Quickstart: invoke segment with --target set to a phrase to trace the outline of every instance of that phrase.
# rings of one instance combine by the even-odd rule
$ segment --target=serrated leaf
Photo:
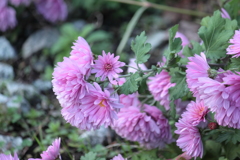
[[[86,154],[79,159],[81,160],[96,160],[96,158],[97,154],[92,152],[90,152]]]
[[[206,50],[205,53],[207,57],[213,60],[217,60],[218,59],[226,56],[226,48],[228,47],[228,43],[227,43],[229,40],[233,35],[236,28],[236,23],[237,22],[222,18],[221,15],[220,11],[215,11],[213,16],[211,17],[206,17],[202,19],[201,25],[202,25],[198,32],[199,36],[203,40],[204,44]]]
[[[189,92],[189,88],[187,87],[186,80],[186,73],[183,72],[178,69],[180,68],[171,68],[170,71],[171,79],[171,83],[176,83],[176,85],[175,86],[170,88],[169,90],[170,98],[171,100],[175,100],[183,97]]]
[[[137,35],[135,39],[131,44],[131,48],[134,52],[136,57],[136,61],[135,62],[139,64],[146,63],[150,56],[150,54],[145,54],[148,53],[151,49],[151,44],[147,43],[145,43],[147,38],[145,35],[145,32],[142,32],[138,37]]]
[[[136,92],[138,89],[138,85],[141,77],[140,77],[139,73],[133,73],[135,74],[131,74],[131,76],[127,78],[126,82],[120,87],[120,91],[121,93],[126,95]]]

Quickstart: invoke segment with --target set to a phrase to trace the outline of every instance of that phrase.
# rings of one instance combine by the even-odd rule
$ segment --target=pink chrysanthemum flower
[[[240,30],[235,30],[235,33],[232,39],[229,40],[229,43],[231,43],[226,50],[227,50],[227,54],[232,55],[237,58],[240,56]]]
[[[136,107],[134,107],[122,108],[118,114],[118,120],[116,120],[114,124],[114,128],[117,134],[118,134],[122,137],[132,141],[137,141],[143,146],[149,149],[156,148],[158,147],[163,148],[164,147],[166,143],[170,143],[172,139],[171,133],[170,130],[170,125],[168,124],[168,120],[165,118],[160,110],[153,106],[145,105],[144,104],[144,109],[141,113],[140,108]]]
[[[11,155],[0,154],[0,160],[19,160],[19,159],[16,153],[14,153],[14,157]]]
[[[0,3],[0,8],[6,7],[7,5],[7,0],[1,0]]]
[[[122,72],[123,70],[119,68],[125,65],[125,63],[118,61],[119,57],[119,56],[114,57],[114,54],[111,54],[110,51],[107,55],[103,50],[102,56],[98,56],[98,58],[99,59],[95,60],[95,64],[93,66],[92,73],[96,73],[95,77],[100,77],[101,81],[104,81],[107,76],[109,80],[112,80],[114,78],[118,78],[119,76],[118,74]]]
[[[227,11],[223,8],[221,8],[221,14],[222,18],[231,19],[231,18]]]
[[[201,77],[208,77],[208,71],[210,68],[207,62],[206,57],[204,53],[201,53],[201,57],[200,55],[195,55],[194,57],[190,57],[188,58],[190,62],[188,62],[186,73],[187,83],[188,86],[193,93],[193,94],[197,94],[197,88],[202,85],[198,83],[198,79]]]
[[[62,0],[34,0],[35,4],[39,13],[43,15],[44,18],[50,22],[55,23],[58,21],[64,21],[66,19],[68,12],[66,3]]]
[[[14,6],[19,6],[21,4],[27,6],[30,4],[31,0],[10,0],[11,4],[16,5]]]
[[[195,159],[198,157],[202,158],[203,154],[203,145],[201,140],[201,136],[197,127],[189,123],[186,118],[182,118],[175,124],[177,128],[178,129],[174,132],[177,134],[179,134],[179,137],[177,141],[176,141],[178,146],[182,149],[182,151],[187,153],[190,156],[195,157]]]
[[[58,157],[60,156],[60,145],[61,139],[59,138],[57,139],[55,139],[52,144],[52,145],[48,147],[48,149],[41,154],[41,159],[39,158],[31,158],[28,160],[54,160]]]
[[[204,105],[203,101],[196,102],[192,101],[188,104],[187,109],[182,115],[182,117],[187,118],[188,122],[194,126],[197,126],[200,122],[204,121],[203,122],[207,121],[205,120],[205,116],[206,116],[208,112],[208,108]]]
[[[4,1],[0,3],[0,31],[4,32],[8,29],[11,28],[11,29],[15,27],[17,23],[16,17],[16,13],[14,9],[10,7],[7,6],[4,0],[2,0]]]
[[[86,83],[82,69],[78,64],[77,62],[71,59],[65,57],[63,62],[59,62],[55,69],[54,68],[52,84],[53,84],[53,90],[57,96],[57,98],[62,106],[63,107],[65,107],[73,104],[77,101],[83,98],[87,92],[87,87]]]
[[[106,127],[110,125],[112,125],[114,120],[117,119],[117,113],[118,109],[123,107],[123,105],[119,103],[119,99],[116,96],[112,95],[106,88],[103,92],[101,88],[97,83],[94,83],[94,85],[89,85],[89,93],[85,95],[85,97],[79,103],[72,106],[63,108],[62,110],[62,114],[65,119],[71,124],[83,130],[98,129],[102,124]]]
[[[147,83],[148,85],[149,90],[152,94],[155,100],[160,102],[160,104],[164,106],[166,110],[169,110],[170,108],[170,98],[168,93],[168,89],[175,86],[175,83],[171,83],[170,78],[171,80],[171,78],[168,72],[164,70],[163,70],[158,74],[157,74],[153,77],[149,77],[149,82]]]
[[[90,73],[91,66],[93,63],[93,55],[89,45],[84,38],[80,37],[78,37],[78,38],[72,47],[72,51],[70,53],[70,59],[77,61],[78,65],[82,68],[84,75],[85,73],[87,77],[91,74]]]
[[[114,159],[110,159],[113,160],[128,160],[124,158],[123,158],[121,154],[117,154],[119,155],[112,158]]]
[[[140,102],[138,98],[138,93],[135,93],[127,95],[121,94],[120,97],[120,103],[124,105],[124,107],[128,107],[133,106],[138,107],[140,106]]]
[[[131,66],[131,67],[129,67],[128,68],[128,73],[135,73],[137,70],[136,69],[138,69],[136,62],[135,63],[136,58],[130,58],[128,66]],[[139,66],[141,69],[142,70],[147,70],[147,66],[146,68],[145,64],[139,64]],[[133,67],[135,67],[133,68],[130,68]],[[137,68],[135,69],[134,68]]]

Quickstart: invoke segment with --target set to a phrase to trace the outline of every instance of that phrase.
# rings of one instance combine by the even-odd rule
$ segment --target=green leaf
[[[240,146],[238,145],[236,145],[232,143],[226,143],[228,144],[224,145],[224,147],[227,159],[229,160],[233,160],[238,157],[239,157],[240,153]]]
[[[224,7],[227,11],[231,17],[231,18],[236,19],[238,14],[238,9],[239,11],[240,5],[239,0],[231,0],[231,1],[224,5]]]
[[[229,67],[230,68],[238,68],[240,71],[240,57],[236,58],[231,58],[230,61],[231,59],[231,63]]]
[[[170,71],[171,79],[171,83],[176,83],[176,85],[175,86],[170,88],[169,90],[170,98],[171,100],[175,100],[183,97],[189,92],[189,88],[187,87],[186,80],[186,73],[179,70],[179,68],[171,68]]]
[[[148,53],[151,49],[151,44],[147,43],[145,43],[147,38],[145,35],[145,34],[144,30],[140,35],[141,36],[136,36],[135,40],[133,40],[131,44],[131,48],[134,52],[136,57],[136,63],[141,64],[147,62],[148,58],[149,60],[150,54],[145,54]]]
[[[86,154],[79,159],[81,160],[96,160],[97,154],[92,152],[90,152]]]
[[[212,159],[220,156],[221,150],[221,144],[216,142],[212,140],[208,140],[204,142],[206,143],[205,144],[204,148],[206,152],[206,156],[205,154],[204,158],[207,157],[208,159]]]
[[[213,60],[217,60],[218,59],[226,56],[226,48],[228,47],[228,43],[227,43],[234,33],[234,31],[237,27],[236,25],[236,21],[232,21],[227,19],[222,18],[221,15],[220,11],[215,11],[213,16],[211,17],[206,17],[202,19],[201,25],[202,25],[198,32],[199,36],[203,40],[204,44],[206,50],[205,53],[207,57]]]
[[[120,87],[120,91],[121,93],[126,95],[136,92],[138,89],[138,85],[140,80],[141,82],[141,78],[139,74],[140,73],[133,73],[135,74],[130,73],[131,75],[131,76],[127,78],[126,82]]]

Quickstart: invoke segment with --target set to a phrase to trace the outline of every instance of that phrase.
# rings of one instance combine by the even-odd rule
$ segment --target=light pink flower
[[[83,73],[87,75],[86,76],[87,78],[90,74],[91,65],[93,64],[93,55],[89,45],[84,38],[80,37],[78,37],[78,38],[72,47],[72,51],[70,53],[70,59],[76,60],[78,64],[82,69]]]
[[[121,154],[117,154],[119,155],[112,158],[114,159],[110,159],[113,160],[128,160],[124,158],[123,158]]]
[[[55,68],[53,74],[53,78],[52,82],[53,86],[53,90],[57,96],[57,98],[62,106],[63,107],[65,107],[71,105],[75,103],[84,97],[87,92],[87,84],[84,78],[84,74],[81,67],[79,66],[77,62],[71,59],[64,57],[64,61],[63,62],[59,62]]]
[[[6,7],[7,5],[7,0],[1,0],[0,3],[0,8]]]
[[[158,147],[162,148],[164,147],[166,143],[170,143],[172,139],[171,133],[170,130],[170,125],[168,124],[168,120],[165,118],[160,110],[153,106],[150,106],[145,104],[144,106],[144,110],[140,112],[140,108],[136,107],[134,107],[122,108],[118,114],[118,120],[116,120],[114,124],[114,128],[117,134],[126,139],[132,141],[138,141],[140,144],[148,149],[156,148]]]
[[[14,6],[19,6],[21,4],[27,6],[31,3],[31,0],[10,0],[11,4],[16,5]]]
[[[193,94],[197,95],[197,88],[202,85],[200,84],[199,83],[198,79],[202,77],[208,77],[208,71],[210,68],[207,62],[206,57],[204,53],[201,53],[201,57],[200,55],[195,55],[194,57],[190,57],[188,58],[190,62],[188,62],[186,73],[187,83],[188,86],[193,93]]]
[[[231,18],[227,11],[223,8],[221,8],[221,14],[222,18],[231,19]]]
[[[204,105],[203,101],[196,102],[192,101],[188,104],[187,109],[182,115],[182,117],[187,119],[188,122],[194,126],[197,126],[199,123],[203,121],[203,122],[207,121],[205,120],[205,116],[206,116],[208,112],[208,108]]]
[[[124,107],[128,107],[132,106],[139,107],[141,103],[140,102],[138,98],[138,93],[135,93],[127,95],[121,94],[120,97],[120,103],[124,105]]]
[[[0,154],[0,160],[19,160],[19,159],[16,153],[14,153],[14,157],[10,155]]]
[[[177,54],[181,57],[183,58],[184,56],[182,53],[184,47],[190,44],[189,40],[188,39],[185,35],[180,32],[177,32],[175,36],[175,38],[180,38],[182,42],[181,46],[182,44],[182,50],[178,53]]]
[[[240,56],[240,30],[235,30],[235,33],[232,39],[229,40],[229,43],[231,43],[226,50],[227,50],[227,54],[232,55],[237,58]]]
[[[128,73],[135,73],[137,70],[136,69],[138,69],[136,62],[135,63],[136,58],[130,58],[128,66],[131,66],[131,67],[129,67],[128,68]],[[147,66],[146,68],[145,64],[139,64],[139,66],[141,69],[142,70],[147,70]],[[133,67],[135,67],[133,68],[130,68]],[[137,68],[135,69],[134,68]]]
[[[170,99],[168,91],[168,89],[175,86],[175,83],[171,83],[170,78],[171,80],[171,78],[168,72],[164,70],[163,70],[158,74],[157,74],[153,77],[149,77],[149,82],[147,83],[148,85],[149,90],[152,94],[155,100],[160,102],[160,104],[164,106],[166,110],[169,110],[170,108]]]
[[[31,158],[27,160],[54,160],[58,157],[60,156],[60,145],[61,139],[59,138],[57,139],[55,139],[52,144],[52,145],[48,147],[48,149],[41,154],[41,159],[39,158]]]
[[[92,73],[96,73],[95,77],[100,77],[101,81],[104,81],[107,76],[109,80],[112,80],[114,78],[118,78],[119,76],[118,74],[122,72],[123,70],[119,68],[125,65],[125,63],[118,61],[119,57],[119,56],[114,57],[114,54],[111,54],[110,51],[107,55],[103,50],[102,56],[98,56],[98,58],[99,59],[95,60],[95,64],[93,66]]]
[[[55,23],[58,21],[64,21],[66,19],[68,12],[66,3],[62,0],[36,0],[34,1],[38,12],[43,15],[44,18],[50,22]]]
[[[70,107],[66,107],[62,109],[62,114],[65,119],[71,124],[83,130],[98,129],[103,124],[106,128],[110,125],[112,125],[114,120],[117,119],[117,113],[118,109],[123,107],[123,105],[119,103],[119,99],[115,96],[110,93],[107,89],[102,90],[100,86],[96,83],[94,81],[94,85],[89,85],[89,93],[85,95],[85,97],[79,103],[74,105]]]
[[[1,7],[0,5],[0,31],[4,32],[8,29],[10,28],[11,29],[15,27],[17,23],[16,17],[16,13],[14,9],[12,7],[8,7],[5,3],[5,1],[3,0],[4,1],[0,3]]]
[[[197,158],[198,157],[202,158],[203,154],[203,146],[201,138],[201,136],[197,127],[189,123],[186,118],[182,118],[175,124],[177,128],[178,129],[174,132],[177,134],[179,134],[179,137],[176,142],[177,142],[177,145],[181,148],[183,152],[185,152],[190,156]]]

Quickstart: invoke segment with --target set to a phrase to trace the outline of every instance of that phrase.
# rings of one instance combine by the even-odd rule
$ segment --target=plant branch
[[[142,2],[131,0],[108,0],[108,1],[124,3],[140,6],[148,8],[156,8],[154,9],[169,11],[177,13],[190,15],[199,17],[203,17],[208,15],[207,13],[196,11],[184,9],[177,8],[168,6],[162,5],[157,4],[145,1],[146,2]]]

